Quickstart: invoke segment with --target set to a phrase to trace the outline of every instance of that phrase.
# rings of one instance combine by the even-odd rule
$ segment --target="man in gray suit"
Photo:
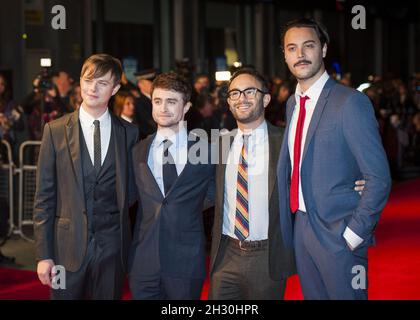
[[[210,265],[210,299],[234,300],[251,299],[283,299],[285,290],[287,277],[295,273],[294,249],[284,247],[279,223],[279,198],[276,173],[278,157],[283,136],[283,129],[273,126],[264,120],[264,111],[270,100],[266,81],[254,68],[242,68],[233,75],[228,85],[228,102],[239,128],[219,137],[219,161],[216,167],[216,194]],[[246,160],[240,161],[243,156]]]
[[[210,201],[214,200],[214,167],[209,159],[211,155],[207,139],[200,139],[196,142],[197,136],[188,135],[182,119],[190,107],[191,88],[188,82],[176,73],[170,72],[161,74],[154,80],[152,92],[153,117],[158,126],[157,132],[138,143],[133,149],[133,163],[139,203],[133,241],[130,253],[129,276],[130,288],[134,299],[199,299],[205,275],[205,239],[203,227],[203,215],[204,203],[207,197]]]
[[[108,113],[108,100],[119,90],[122,71],[120,61],[106,54],[96,54],[85,60],[81,73],[81,91],[83,102],[79,110],[60,118],[45,125],[39,157],[34,212],[35,241],[38,274],[40,281],[45,285],[51,286],[54,276],[56,264],[65,267],[65,289],[51,289],[52,299],[117,299],[121,297],[131,235],[128,214],[128,207],[135,199],[131,157],[127,157],[138,138],[137,128],[129,123]]]
[[[389,195],[391,182],[388,164],[379,134],[373,108],[367,96],[353,89],[342,86],[329,77],[325,70],[323,59],[326,55],[329,38],[325,30],[313,19],[298,19],[287,24],[283,33],[283,44],[286,63],[298,82],[295,94],[289,98],[287,105],[287,125],[279,159],[278,172],[278,182],[280,201],[280,224],[286,247],[294,246],[297,269],[305,299],[367,299],[367,247],[373,243],[373,232]],[[353,181],[363,178],[366,182],[363,195],[353,192]]]

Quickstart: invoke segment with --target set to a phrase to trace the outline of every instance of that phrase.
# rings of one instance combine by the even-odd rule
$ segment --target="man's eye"
[[[309,48],[314,48],[314,45],[312,44],[307,44],[306,47]]]
[[[288,51],[291,52],[295,51],[296,48],[294,47],[290,47],[289,46]]]

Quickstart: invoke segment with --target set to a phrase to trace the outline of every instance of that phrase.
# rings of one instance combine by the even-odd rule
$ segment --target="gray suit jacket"
[[[79,139],[80,133],[79,112],[75,111],[45,125],[38,161],[38,165],[34,206],[34,221],[36,260],[53,259],[56,264],[63,265],[68,271],[75,272],[80,268],[86,252],[87,244],[87,216],[83,186],[83,177]],[[128,215],[128,207],[135,199],[135,193],[132,169],[131,155],[131,150],[138,138],[138,131],[136,127],[126,121],[111,114],[112,127],[114,131],[116,164],[116,185],[117,200],[120,212],[121,234],[121,257],[124,268],[128,255],[128,246],[131,239]]]
[[[269,248],[269,269],[270,277],[274,280],[284,279],[289,276],[295,273],[295,263],[293,249],[284,247],[280,226],[279,203],[279,197],[276,172],[279,153],[283,137],[283,130],[274,126],[267,122],[269,145],[269,170],[268,174],[269,208],[269,228],[268,232]],[[220,258],[220,244],[223,227],[223,214],[226,162],[232,142],[238,130],[234,130],[228,134],[221,136],[219,140],[219,162],[216,169],[216,188],[215,213],[212,236],[212,241],[210,265],[210,274],[214,270]]]

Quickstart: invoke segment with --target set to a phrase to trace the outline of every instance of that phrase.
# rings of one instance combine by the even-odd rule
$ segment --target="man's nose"
[[[298,46],[297,50],[298,58],[304,58],[305,55],[304,52],[303,48],[299,48]]]

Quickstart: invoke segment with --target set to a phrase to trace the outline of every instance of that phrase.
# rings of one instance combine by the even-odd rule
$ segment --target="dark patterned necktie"
[[[100,121],[98,120],[94,120],[94,167],[97,175],[99,173],[101,166],[101,146],[100,127]]]
[[[169,153],[169,148],[172,144],[173,143],[169,140],[165,139],[163,142],[164,145],[162,163],[162,169],[164,185],[165,196],[166,196],[176,180],[178,176],[177,173],[176,166],[173,158],[170,152]]]

